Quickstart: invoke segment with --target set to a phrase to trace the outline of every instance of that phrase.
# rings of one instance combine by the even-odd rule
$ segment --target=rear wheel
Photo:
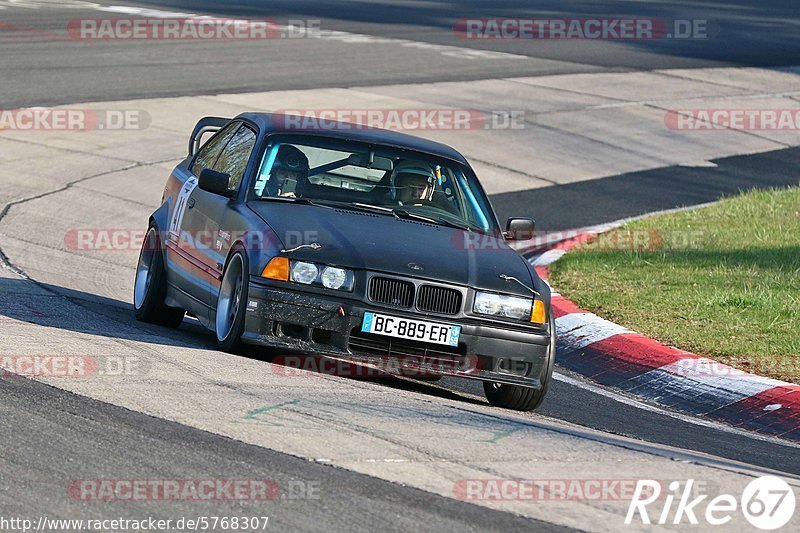
[[[177,328],[181,323],[185,314],[183,309],[170,307],[165,305],[166,287],[166,275],[160,242],[156,228],[151,225],[144,240],[137,265],[136,276],[134,286],[134,302],[135,315],[137,320],[173,328]]]
[[[542,385],[538,390],[527,387],[490,382],[483,382],[485,395],[491,405],[508,409],[523,411],[532,411],[539,407],[547,394],[552,377],[555,359],[556,343],[555,322],[551,314],[550,325],[551,335],[546,365],[540,378]]]
[[[241,348],[241,337],[244,331],[246,301],[249,288],[249,279],[247,259],[242,250],[237,250],[229,260],[224,273],[217,304],[215,328],[218,344],[221,349],[228,352],[233,352]]]

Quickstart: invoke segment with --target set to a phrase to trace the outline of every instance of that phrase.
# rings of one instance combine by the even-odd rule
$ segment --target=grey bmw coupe
[[[199,121],[191,135],[188,155],[174,170],[167,181],[160,206],[150,217],[148,231],[138,262],[134,287],[134,306],[137,319],[176,328],[188,313],[214,333],[222,350],[235,351],[244,343],[269,347],[274,352],[310,354],[363,366],[386,360],[402,362],[394,368],[433,376],[445,375],[481,380],[490,404],[523,411],[539,407],[549,387],[555,359],[555,324],[550,305],[550,288],[508,241],[530,238],[534,228],[532,219],[511,218],[502,229],[480,183],[463,155],[447,146],[401,133],[338,122],[307,127],[290,115],[246,113],[232,119],[207,117]]]

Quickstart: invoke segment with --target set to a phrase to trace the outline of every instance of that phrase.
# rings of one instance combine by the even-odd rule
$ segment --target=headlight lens
[[[532,308],[532,299],[484,292],[476,292],[473,312],[481,314],[516,319],[529,319]]]
[[[319,270],[315,264],[306,262],[294,262],[291,271],[293,281],[304,284],[310,284],[314,282],[318,276]]]
[[[304,261],[295,261],[293,260],[289,262],[290,266],[290,280],[302,284],[320,286],[333,290],[352,291],[354,283],[354,273],[352,270],[320,264]]]
[[[325,267],[322,271],[321,280],[324,287],[331,289],[339,289],[343,287],[347,280],[347,273],[344,269],[333,267]]]

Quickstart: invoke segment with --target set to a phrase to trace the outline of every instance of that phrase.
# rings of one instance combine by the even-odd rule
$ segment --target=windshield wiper
[[[366,211],[375,212],[392,216],[399,219],[400,217],[395,213],[393,209],[375,205],[356,202],[335,201],[331,200],[324,201],[329,205],[344,209],[348,209],[356,211]]]
[[[388,214],[392,214],[399,219],[406,219],[417,220],[439,225],[444,225],[465,231],[472,232],[473,228],[443,219],[422,215],[402,209],[397,209],[354,202],[350,205],[365,209],[382,212]]]
[[[439,225],[443,225],[469,232],[475,231],[471,227],[455,223],[445,219],[436,218],[418,214],[400,209],[393,209],[392,211],[400,218],[417,220]]]
[[[268,197],[259,197],[258,200],[281,201],[330,208],[340,208],[361,211],[377,212],[383,214],[395,217],[396,219],[415,220],[421,221],[437,225],[442,225],[469,232],[475,231],[472,227],[460,224],[444,219],[426,216],[415,213],[402,209],[397,209],[370,204],[355,202],[349,202],[330,200],[311,200],[307,198],[279,197],[270,196]]]
[[[310,205],[319,207],[332,208],[332,207],[323,203],[319,202],[306,198],[301,198],[285,196],[265,196],[263,197],[256,197],[256,200],[263,201],[275,201],[291,203],[296,203],[304,205]]]
[[[338,208],[347,210],[364,211],[369,211],[383,213],[397,217],[397,215],[393,213],[392,209],[382,207],[369,204],[365,204],[357,202],[351,202],[332,200],[317,200],[319,199],[310,200],[301,198],[297,200],[304,200],[312,205],[321,206],[331,208]]]
[[[465,231],[472,232],[474,229],[468,226],[455,223],[448,220],[422,215],[405,210],[354,202],[351,205],[362,209],[376,211],[383,213],[394,215],[396,219],[416,220],[426,222],[437,225],[444,225]]]
[[[349,205],[366,210],[377,211],[383,213],[394,216],[396,218],[400,218],[397,214],[394,209],[389,208],[370,204],[365,204],[357,202],[353,202],[349,204]]]

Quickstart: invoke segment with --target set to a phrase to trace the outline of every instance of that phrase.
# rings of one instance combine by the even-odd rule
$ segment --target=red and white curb
[[[560,366],[584,376],[597,383],[663,406],[728,424],[738,428],[800,442],[800,386],[742,371],[712,360],[655,341],[582,309],[553,290],[552,303],[558,336],[557,361]],[[619,222],[573,232],[571,236],[534,252],[528,259],[543,279],[547,279],[547,266],[558,259],[569,250],[603,232],[619,226]]]

